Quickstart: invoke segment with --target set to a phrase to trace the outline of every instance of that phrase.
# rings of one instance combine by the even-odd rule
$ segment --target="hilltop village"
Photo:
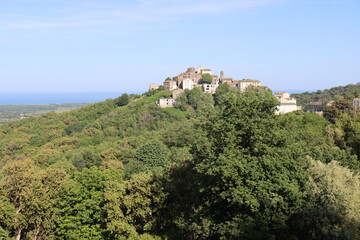
[[[226,83],[235,88],[238,88],[242,92],[251,87],[254,88],[258,88],[267,89],[268,87],[261,85],[261,81],[252,79],[235,80],[229,77],[225,77],[224,71],[220,71],[220,76],[213,74],[211,69],[200,66],[199,68],[189,67],[186,72],[183,72],[176,76],[167,78],[163,83],[163,89],[172,92],[172,96],[169,98],[161,98],[157,101],[157,105],[162,108],[175,106],[176,98],[185,90],[190,90],[196,87],[201,88],[204,92],[214,94],[217,88],[221,84]],[[283,92],[275,92],[274,96],[279,100],[280,104],[277,111],[277,114],[282,114],[302,109],[296,105],[296,99],[292,98],[289,93]],[[160,85],[152,82],[149,89],[154,90],[159,89]]]

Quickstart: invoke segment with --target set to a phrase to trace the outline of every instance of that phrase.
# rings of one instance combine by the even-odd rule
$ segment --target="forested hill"
[[[125,94],[118,98],[90,105],[80,109],[60,114],[52,113],[13,122],[0,126],[0,239],[133,239],[291,239],[295,240],[310,239],[360,239],[360,182],[358,173],[360,168],[360,113],[335,109],[330,119],[311,113],[291,113],[283,115],[274,115],[278,102],[269,90],[253,89],[242,93],[226,84],[221,84],[214,95],[202,92],[199,88],[188,90],[178,97],[176,108],[160,108],[154,103],[161,97],[168,97],[172,93],[164,91],[153,91],[140,96],[129,96]]]
[[[351,101],[355,98],[356,98],[360,97],[360,82],[356,84],[349,84],[345,86],[341,86],[335,87],[328,89],[323,90],[319,90],[315,92],[308,92],[297,94],[291,94],[291,96],[297,99],[297,101],[298,105],[305,106],[307,103],[312,102],[320,102],[327,103],[332,100],[337,100],[341,98]]]

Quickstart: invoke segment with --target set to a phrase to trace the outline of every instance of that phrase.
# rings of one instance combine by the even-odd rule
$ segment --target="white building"
[[[283,114],[295,111],[300,109],[296,104],[296,100],[295,98],[291,98],[289,93],[285,92],[275,92],[274,95],[280,102],[280,104],[277,109],[276,114]]]
[[[193,89],[195,84],[193,80],[189,79],[184,79],[186,80],[183,80],[182,84],[182,88],[185,90],[186,89],[190,90]]]
[[[206,83],[202,84],[202,87],[204,92],[214,94],[218,86],[219,86],[217,82],[216,83],[208,84]]]

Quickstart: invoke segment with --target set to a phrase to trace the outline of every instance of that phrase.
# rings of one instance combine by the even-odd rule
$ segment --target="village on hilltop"
[[[175,106],[176,98],[185,90],[190,90],[196,87],[201,88],[204,92],[214,94],[218,86],[223,83],[226,83],[233,87],[238,88],[242,92],[251,87],[267,89],[269,87],[261,86],[261,81],[257,80],[250,79],[234,80],[233,78],[225,77],[224,75],[224,71],[220,71],[220,77],[217,75],[213,75],[212,70],[201,66],[199,68],[189,67],[186,72],[181,73],[173,78],[168,78],[163,82],[163,86],[164,90],[173,92],[171,98],[161,98],[157,101],[157,105],[162,108],[167,107],[171,107]],[[301,110],[301,107],[296,105],[296,99],[290,97],[290,94],[285,92],[275,92],[274,95],[280,102],[277,112],[277,114],[282,114],[298,110]],[[160,85],[153,83],[150,86],[150,90],[155,90],[159,89]]]

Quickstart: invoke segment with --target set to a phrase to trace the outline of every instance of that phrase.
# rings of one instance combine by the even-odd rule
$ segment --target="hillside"
[[[358,84],[351,84],[344,86],[333,87],[333,88],[323,90],[319,90],[315,92],[308,92],[297,94],[291,94],[291,96],[297,99],[298,106],[299,105],[304,107],[307,104],[311,102],[320,102],[327,103],[332,100],[335,100],[341,98],[351,101],[355,98],[356,98],[360,97],[360,83],[356,83]]]
[[[66,103],[64,104],[44,104],[22,105],[0,105],[0,124],[19,119],[21,119],[32,116],[40,116],[48,112],[54,112],[59,113],[76,109],[89,105],[88,103]]]
[[[12,122],[0,126],[0,165],[1,169],[0,192],[0,239],[117,239],[336,239],[359,239],[360,227],[360,180],[357,174],[360,169],[360,115],[355,113],[332,115],[334,124],[322,116],[310,113],[293,113],[275,116],[277,101],[268,90],[252,90],[242,93],[226,84],[221,84],[214,95],[202,92],[197,88],[186,90],[179,98],[175,108],[160,108],[154,103],[161,97],[169,97],[171,93],[167,91],[152,91],[140,96],[121,96],[65,113],[51,113]]]

